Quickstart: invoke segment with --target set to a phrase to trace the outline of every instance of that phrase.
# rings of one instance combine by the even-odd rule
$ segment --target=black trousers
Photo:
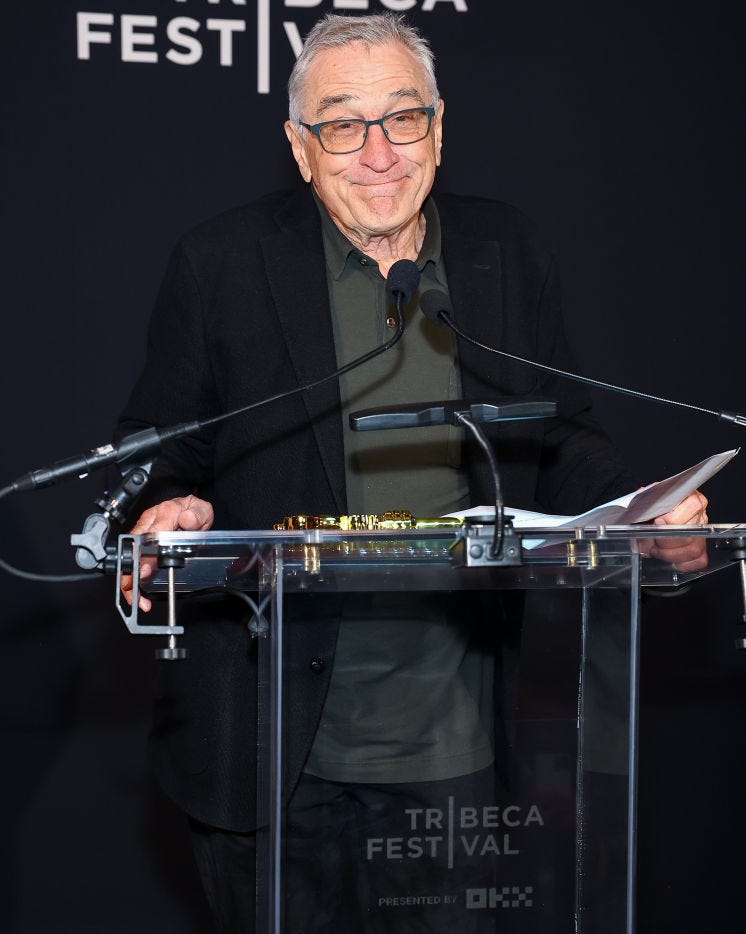
[[[489,768],[470,775],[444,781],[403,784],[342,784],[304,775],[286,813],[284,841],[284,927],[286,934],[453,934],[486,934],[496,931],[495,912],[464,910],[468,892],[484,892],[494,885],[495,861],[480,851],[479,834],[470,834],[465,846],[463,827],[478,829],[485,808],[493,805],[495,798],[494,770]],[[203,883],[219,934],[252,934],[255,930],[255,894],[256,834],[224,831],[191,821],[192,842]]]

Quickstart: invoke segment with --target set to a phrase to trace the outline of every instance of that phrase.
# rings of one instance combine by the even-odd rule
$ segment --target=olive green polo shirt
[[[405,334],[394,348],[340,377],[348,511],[352,514],[378,514],[391,509],[408,509],[416,516],[439,516],[468,506],[469,490],[461,465],[461,429],[452,426],[356,432],[349,429],[348,413],[378,406],[460,398],[460,385],[453,332],[426,319],[419,309],[419,296],[431,288],[448,291],[441,251],[440,223],[434,202],[428,198],[423,208],[426,224],[424,241],[416,262],[421,274],[420,286],[404,310]],[[322,223],[335,348],[338,367],[391,339],[396,325],[396,310],[387,300],[385,282],[376,262],[352,246],[322,208]]]
[[[313,775],[340,782],[385,783],[440,780],[477,771],[492,762],[490,705],[494,656],[475,649],[470,621],[460,619],[458,595],[418,593],[375,593],[347,595],[324,712],[305,769]],[[350,411],[400,403],[460,398],[460,384],[452,332],[429,321],[419,312],[419,296],[432,287],[447,291],[437,207],[431,198],[423,205],[427,231],[416,263],[422,274],[419,288],[405,309],[405,334],[394,348],[340,378],[348,511],[354,514],[380,513],[390,509],[408,509],[416,516],[437,516],[468,505],[468,487],[461,465],[461,429],[447,427],[354,432],[348,427]],[[385,282],[376,262],[354,247],[341,233],[317,199],[321,216],[337,365],[341,365],[386,342],[395,326],[395,309],[386,301]]]

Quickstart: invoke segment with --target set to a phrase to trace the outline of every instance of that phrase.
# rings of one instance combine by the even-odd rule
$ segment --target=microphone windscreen
[[[441,326],[445,323],[439,316],[441,312],[445,312],[448,316],[452,316],[453,308],[449,297],[446,293],[436,289],[430,289],[423,294],[420,299],[420,307],[424,315],[431,321],[437,325]]]
[[[420,272],[415,263],[409,260],[402,259],[394,263],[389,270],[386,282],[386,290],[389,300],[396,304],[398,296],[403,306],[407,304],[418,287],[420,279]]]

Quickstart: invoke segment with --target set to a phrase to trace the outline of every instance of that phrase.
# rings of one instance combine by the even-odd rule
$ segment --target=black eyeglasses
[[[326,121],[311,125],[299,121],[300,125],[308,130],[317,137],[323,149],[330,154],[348,154],[362,149],[367,139],[369,128],[379,124],[390,144],[403,145],[420,141],[428,135],[435,112],[434,106],[405,109],[390,113],[378,119],[368,120],[354,118]]]

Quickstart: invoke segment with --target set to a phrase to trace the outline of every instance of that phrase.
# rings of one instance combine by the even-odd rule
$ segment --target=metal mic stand
[[[98,570],[105,574],[117,574],[118,562],[116,546],[106,544],[111,530],[111,520],[123,523],[132,504],[143,491],[149,480],[153,462],[152,458],[145,462],[127,467],[126,462],[119,467],[122,477],[121,483],[111,492],[105,491],[95,504],[103,511],[87,516],[81,533],[71,535],[70,540],[71,545],[76,548],[75,558],[77,565],[86,570]]]

